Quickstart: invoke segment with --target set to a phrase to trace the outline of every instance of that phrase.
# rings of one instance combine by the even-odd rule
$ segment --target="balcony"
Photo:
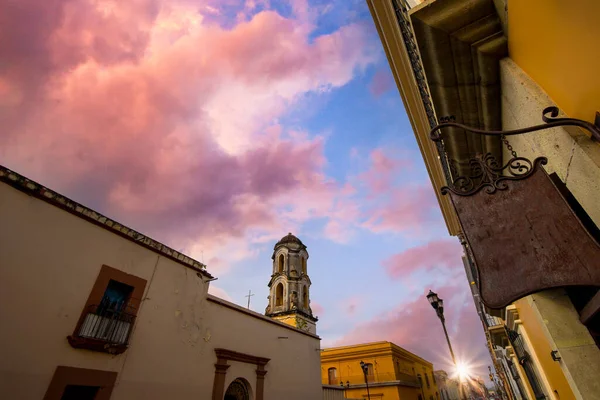
[[[493,345],[499,346],[503,348],[508,345],[508,339],[505,328],[505,324],[503,319],[498,317],[492,316],[484,312],[484,321],[486,325],[488,331],[490,335],[490,339]]]
[[[89,306],[83,316],[75,335],[67,337],[72,347],[77,348],[85,348],[91,350],[119,354],[125,351],[128,345],[131,328],[135,321],[135,314],[131,308],[122,304],[109,304],[105,303]]]
[[[369,386],[394,385],[398,385],[414,387],[419,387],[418,379],[414,376],[402,373],[376,373],[371,375],[367,375],[367,379]],[[365,379],[364,375],[351,375],[341,377],[334,380],[330,380],[330,385],[342,385],[346,386],[349,381],[350,387],[363,386],[365,385]]]

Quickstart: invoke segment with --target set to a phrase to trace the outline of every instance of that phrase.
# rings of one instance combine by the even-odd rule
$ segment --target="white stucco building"
[[[208,294],[210,275],[203,264],[114,221],[12,171],[0,166],[0,355],[0,399],[95,399],[99,400],[174,399],[308,400],[322,398],[320,371],[320,338],[314,334],[283,323]]]

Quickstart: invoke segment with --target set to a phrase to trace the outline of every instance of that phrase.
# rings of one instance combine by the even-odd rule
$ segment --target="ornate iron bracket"
[[[430,139],[436,142],[441,141],[441,129],[449,127],[461,128],[473,133],[490,136],[509,136],[516,135],[562,126],[576,126],[588,130],[591,134],[593,140],[600,142],[600,116],[597,112],[596,117],[595,124],[582,120],[571,118],[558,118],[559,108],[552,106],[544,109],[542,113],[542,120],[546,123],[525,128],[507,131],[489,131],[477,129],[464,125],[452,122],[444,122],[434,127],[430,132]]]
[[[526,179],[541,165],[545,165],[548,160],[544,157],[539,157],[532,161],[523,157],[517,157],[513,151],[513,157],[502,166],[490,153],[484,155],[478,154],[468,162],[470,169],[470,176],[458,176],[451,182],[451,186],[441,187],[442,194],[452,193],[462,196],[470,196],[485,188],[486,193],[492,194],[499,190],[507,190],[506,182]],[[441,130],[448,127],[457,127],[478,134],[490,136],[511,136],[562,126],[577,126],[590,132],[593,140],[600,142],[600,115],[596,115],[596,124],[574,118],[558,118],[559,111],[558,107],[546,107],[542,113],[542,119],[545,124],[507,131],[488,131],[474,128],[450,121],[454,120],[453,116],[440,119],[442,122],[430,130],[430,138],[438,143],[442,139]],[[454,160],[450,160],[450,166],[454,165]]]

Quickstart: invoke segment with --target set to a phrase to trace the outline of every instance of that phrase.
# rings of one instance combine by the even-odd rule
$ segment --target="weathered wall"
[[[207,399],[211,397],[216,357],[213,349],[218,347],[272,359],[266,367],[265,399],[320,399],[322,395],[319,373],[319,339],[207,300],[208,285],[192,270],[42,201],[0,183],[0,322],[0,399],[42,399],[57,365],[115,371],[119,373],[111,399],[118,400],[141,399]],[[147,280],[146,290],[139,310],[128,350],[119,356],[72,348],[65,337],[72,334],[93,285],[103,264]],[[231,361],[226,385],[236,377],[245,377],[255,390],[256,379],[255,366]]]
[[[265,317],[259,314],[251,315],[225,307],[213,301],[208,301],[206,312],[206,331],[209,338],[208,345],[213,348],[226,348],[240,352],[272,359],[265,368],[268,372],[265,381],[265,400],[288,399],[292,400],[317,399],[322,397],[322,389],[320,377],[320,346],[319,339],[305,334],[264,321]],[[227,372],[226,386],[237,377],[231,368]],[[255,383],[254,367],[249,377],[244,376],[254,387]],[[238,307],[224,301],[220,299],[220,303],[226,303],[234,307]]]

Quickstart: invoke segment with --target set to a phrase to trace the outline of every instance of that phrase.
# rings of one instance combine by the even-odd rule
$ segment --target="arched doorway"
[[[223,400],[250,400],[250,394],[248,386],[244,380],[238,378],[233,381],[228,387]]]

